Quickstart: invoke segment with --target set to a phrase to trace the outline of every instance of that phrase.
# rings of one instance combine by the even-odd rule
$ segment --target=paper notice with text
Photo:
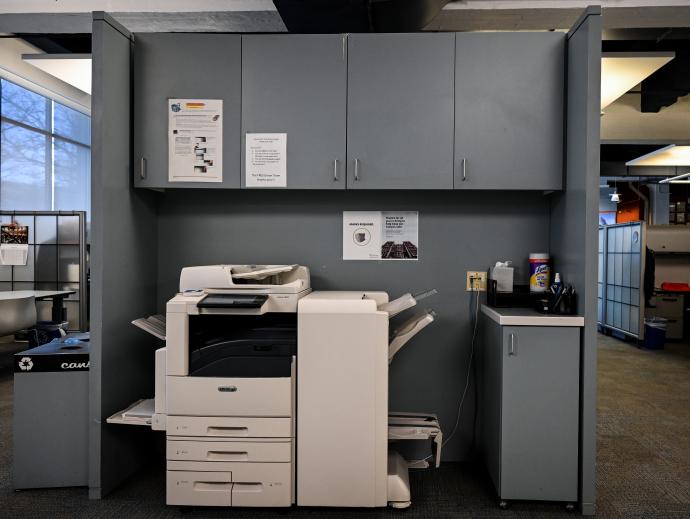
[[[247,133],[245,137],[246,144],[245,157],[245,187],[254,188],[283,188],[287,187],[286,133]]]
[[[168,99],[169,124],[168,147],[168,173],[170,182],[222,182],[222,148],[223,100],[183,99]]]

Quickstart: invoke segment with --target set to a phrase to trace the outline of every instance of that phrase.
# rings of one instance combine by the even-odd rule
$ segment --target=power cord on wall
[[[445,447],[454,436],[459,429],[461,415],[464,402],[469,388],[474,356],[475,345],[478,327],[479,307],[479,291],[475,289],[475,282],[479,280],[476,278],[471,278],[470,280],[472,291],[474,295],[474,320],[470,355],[467,368],[465,384],[457,410],[456,418],[454,426],[450,434],[444,438],[441,447]],[[409,462],[412,464],[428,460],[433,457],[433,453],[422,459]]]

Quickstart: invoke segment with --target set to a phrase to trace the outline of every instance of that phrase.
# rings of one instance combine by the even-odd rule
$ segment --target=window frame
[[[45,179],[44,188],[50,199],[50,211],[56,210],[55,205],[56,200],[55,185],[55,144],[56,140],[75,145],[88,150],[90,157],[91,151],[91,143],[87,144],[63,135],[55,133],[55,105],[57,104],[87,116],[90,120],[91,116],[53,98],[26,87],[5,77],[0,76],[0,124],[6,123],[41,135],[45,137],[46,147],[45,152],[47,160],[45,166]],[[37,127],[4,115],[2,111],[2,82],[8,82],[14,86],[28,91],[49,100],[47,116],[50,122],[50,130]],[[90,197],[89,195],[87,207],[73,209],[84,210],[90,213]],[[2,174],[0,170],[0,192],[2,189]],[[87,179],[88,186],[91,180]]]

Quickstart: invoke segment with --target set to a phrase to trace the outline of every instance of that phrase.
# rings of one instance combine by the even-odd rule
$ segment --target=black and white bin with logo
[[[14,457],[13,468],[15,489],[77,486],[86,486],[88,482],[88,410],[89,334],[71,334],[43,345],[18,353],[14,355],[14,415],[13,426]]]

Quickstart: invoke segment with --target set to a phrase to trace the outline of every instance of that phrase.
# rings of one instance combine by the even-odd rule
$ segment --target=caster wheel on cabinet
[[[565,509],[569,512],[571,512],[575,511],[576,506],[575,503],[568,503],[565,505]]]
[[[503,510],[507,510],[509,508],[510,504],[508,501],[502,500],[499,503],[499,508]]]

